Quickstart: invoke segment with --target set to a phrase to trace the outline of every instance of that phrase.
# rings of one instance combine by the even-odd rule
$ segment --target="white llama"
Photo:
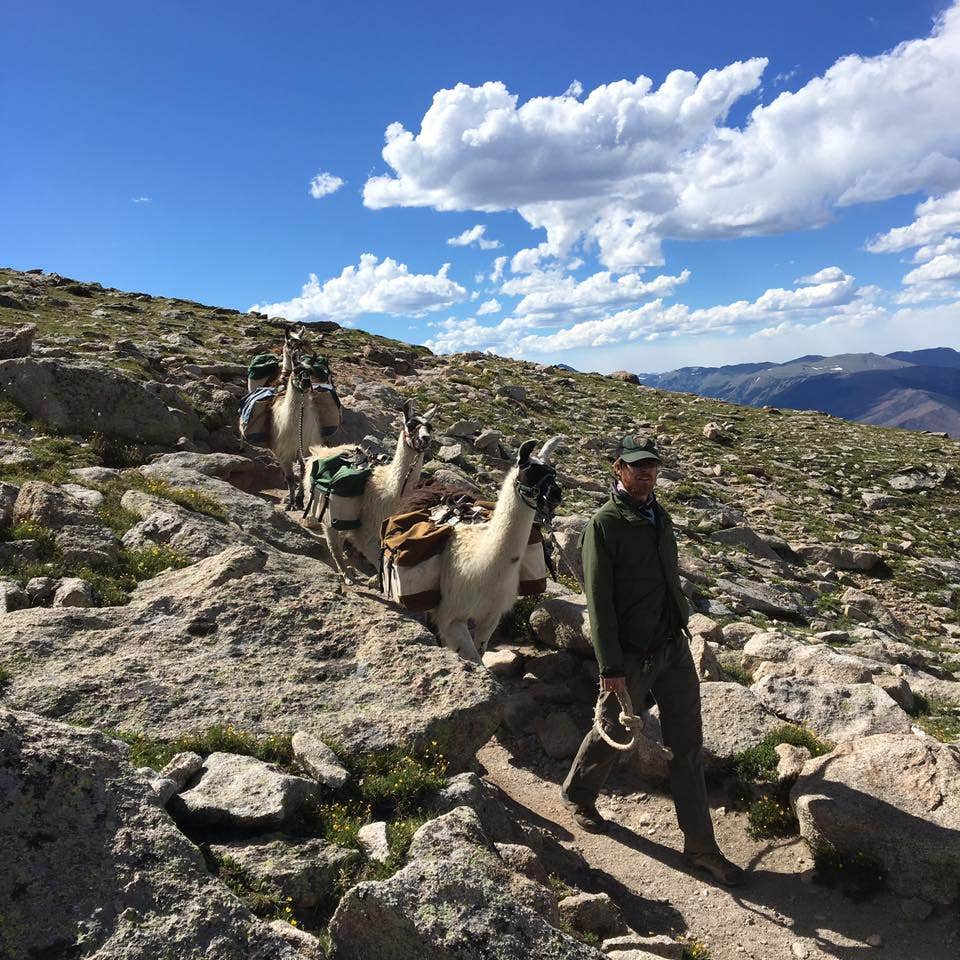
[[[556,479],[556,470],[546,461],[562,440],[554,436],[545,443],[537,455],[531,455],[536,443],[532,439],[523,443],[518,453],[516,466],[510,470],[503,483],[492,516],[485,523],[459,525],[454,528],[440,558],[440,604],[430,615],[442,642],[466,659],[479,662],[490,638],[502,616],[511,609],[517,598],[522,561],[537,512],[549,518],[563,497]]]
[[[401,501],[418,483],[426,452],[431,442],[431,423],[437,411],[436,405],[421,415],[414,414],[414,400],[407,400],[402,409],[401,427],[392,461],[374,468],[363,493],[359,516],[360,526],[355,529],[342,531],[334,529],[329,509],[324,513],[321,524],[335,567],[345,580],[353,582],[344,553],[344,542],[349,541],[355,552],[369,563],[374,571],[378,569],[380,557],[380,532],[384,520],[396,512]],[[311,449],[304,473],[302,496],[309,502],[312,492],[308,489],[313,463],[317,459],[352,452],[356,446],[347,444],[334,447]]]
[[[302,475],[304,451],[318,449],[326,444],[331,429],[330,424],[336,402],[333,398],[331,386],[305,358],[311,351],[301,331],[288,331],[285,335],[279,392],[273,402],[269,424],[267,444],[283,471],[288,487],[288,497],[285,509],[303,508],[303,492],[297,469]]]

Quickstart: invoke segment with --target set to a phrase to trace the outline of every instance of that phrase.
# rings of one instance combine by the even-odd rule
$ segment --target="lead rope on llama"
[[[626,690],[615,692],[621,708],[618,721],[630,734],[630,741],[622,743],[615,740],[605,731],[603,724],[603,692],[601,688],[594,709],[594,728],[605,742],[614,749],[626,752],[631,750],[636,746],[644,725],[643,719],[634,713],[631,698]]]

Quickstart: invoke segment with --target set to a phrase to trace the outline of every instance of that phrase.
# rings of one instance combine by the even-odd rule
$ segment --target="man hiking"
[[[717,844],[710,816],[703,771],[700,685],[687,642],[688,605],[679,581],[677,546],[671,518],[655,499],[654,490],[661,460],[654,441],[624,436],[613,466],[615,479],[610,498],[592,517],[581,538],[584,580],[594,648],[600,671],[600,705],[603,727],[616,741],[630,740],[619,720],[621,705],[617,695],[627,693],[638,710],[651,692],[658,705],[665,744],[671,749],[670,779],[677,820],[685,838],[684,859],[688,867],[704,870],[716,881],[730,886],[744,881],[744,871],[724,857]],[[596,809],[596,799],[619,754],[594,727],[585,735],[562,788],[562,798],[578,824],[587,831],[604,832],[608,824]]]

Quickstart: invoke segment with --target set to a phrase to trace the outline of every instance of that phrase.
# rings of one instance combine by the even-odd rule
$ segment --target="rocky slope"
[[[240,441],[234,426],[248,358],[278,342],[265,318],[35,273],[1,270],[0,301],[0,796],[17,814],[0,822],[0,839],[16,866],[0,883],[0,956],[221,956],[580,957],[708,956],[737,956],[736,946],[685,904],[621,916],[628,902],[565,889],[591,865],[555,855],[566,830],[467,773],[495,730],[498,750],[552,791],[588,723],[596,682],[585,607],[576,585],[578,530],[606,494],[611,449],[623,431],[655,434],[667,456],[658,492],[677,522],[701,686],[709,770],[726,807],[741,809],[738,831],[806,837],[824,880],[836,864],[853,864],[884,880],[891,915],[926,916],[930,957],[955,955],[960,857],[956,803],[960,728],[960,444],[944,437],[871,427],[816,413],[742,407],[595,375],[478,355],[444,356],[354,330],[325,329],[321,338],[346,406],[344,438],[390,449],[404,398],[440,406],[427,478],[493,495],[521,441],[561,433],[566,443],[556,458],[566,499],[554,525],[563,584],[517,606],[480,670],[438,647],[429,629],[370,590],[343,586],[326,563],[323,544],[275,505],[282,480],[267,454]],[[653,708],[643,748],[621,773],[629,793],[660,790],[666,763]],[[728,914],[742,941],[764,957],[743,914]],[[156,946],[180,915],[190,918],[164,950]],[[171,887],[170,865],[186,857],[182,884]],[[43,798],[70,796],[69,818]],[[512,789],[505,769],[487,776]]]

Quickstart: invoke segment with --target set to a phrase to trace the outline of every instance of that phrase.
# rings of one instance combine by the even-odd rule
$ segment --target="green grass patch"
[[[788,803],[777,797],[762,796],[750,805],[748,811],[748,835],[754,840],[791,836],[798,832],[798,822]]]
[[[204,730],[186,734],[172,740],[164,740],[129,731],[112,731],[109,735],[126,743],[131,747],[131,761],[135,767],[146,766],[159,771],[175,754],[182,752],[194,752],[204,757],[215,752],[225,752],[251,756],[269,763],[277,763],[290,769],[293,763],[292,736],[285,734],[275,734],[260,737],[240,730],[231,724],[216,724]]]
[[[734,755],[728,762],[728,772],[745,780],[773,781],[779,758],[774,748],[784,743],[807,748],[814,757],[828,753],[833,749],[832,745],[820,740],[810,730],[792,725],[785,725],[768,734],[757,745]]]
[[[266,881],[254,878],[235,860],[227,856],[221,856],[204,846],[202,850],[208,867],[212,873],[234,893],[254,915],[266,921],[283,920],[297,926],[299,922],[295,914],[289,897],[284,897],[277,887]]]
[[[931,736],[944,743],[952,743],[960,741],[960,703],[933,698],[929,699],[918,693],[914,693],[914,708],[912,713],[920,727]]]
[[[747,687],[753,683],[753,678],[751,673],[742,667],[738,654],[727,653],[722,655],[718,658],[718,662],[726,679]]]
[[[223,521],[228,519],[228,513],[220,503],[208,495],[197,489],[176,487],[161,479],[145,476],[137,471],[127,471],[122,476],[96,486],[120,510],[119,503],[124,493],[133,489],[170,501],[192,511]]]

